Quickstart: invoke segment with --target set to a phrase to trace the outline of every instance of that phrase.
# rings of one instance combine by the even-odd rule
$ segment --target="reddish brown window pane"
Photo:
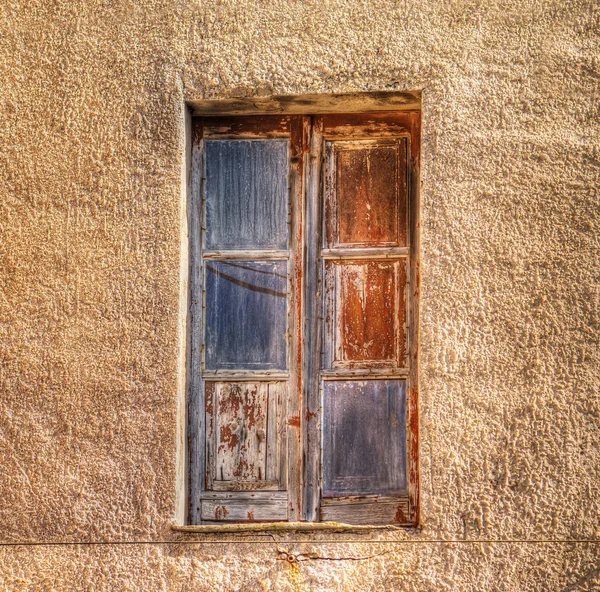
[[[334,343],[332,363],[333,367],[398,366],[402,364],[405,348],[405,303],[404,291],[405,285],[405,260],[387,261],[355,261],[344,262],[328,262],[326,277],[329,300],[331,331]]]
[[[362,246],[366,247],[406,246],[406,141],[402,139],[384,143],[369,141],[335,142],[330,144],[329,172],[328,177],[329,183],[326,210],[329,214],[327,234],[329,246]]]

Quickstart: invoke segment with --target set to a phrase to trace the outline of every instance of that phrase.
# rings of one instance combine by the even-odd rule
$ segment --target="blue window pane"
[[[287,261],[237,261],[206,261],[206,297],[205,366],[206,370],[229,369],[252,370],[286,370],[287,290]]]
[[[407,490],[406,470],[406,423],[405,416],[406,394],[406,382],[399,380],[325,381],[323,419],[323,497],[376,494],[385,495],[399,495]]]
[[[288,194],[289,140],[211,140],[205,142],[206,206],[206,227],[205,244],[207,249],[286,249],[288,237]]]

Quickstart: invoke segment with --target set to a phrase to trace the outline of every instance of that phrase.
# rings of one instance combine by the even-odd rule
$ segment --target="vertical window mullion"
[[[323,117],[315,116],[312,120],[306,190],[304,248],[306,255],[303,290],[304,296],[304,345],[303,358],[304,452],[305,464],[303,468],[303,505],[302,518],[307,521],[319,521],[319,502],[321,494],[320,482],[321,476],[321,420],[320,371],[322,359],[321,320],[322,311],[321,302],[322,283],[320,267],[321,263],[320,254],[322,230],[321,197],[321,189],[323,154]]]

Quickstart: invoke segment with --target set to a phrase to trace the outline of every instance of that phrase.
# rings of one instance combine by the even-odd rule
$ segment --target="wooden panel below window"
[[[213,521],[218,522],[284,521],[287,520],[287,499],[282,500],[246,499],[216,499],[202,500],[202,506],[201,517],[203,521],[209,522]]]
[[[351,497],[339,499],[323,499],[320,508],[320,520],[346,523],[356,525],[380,525],[384,524],[405,525],[409,523],[409,502],[408,497],[389,498],[385,497]]]
[[[281,477],[284,454],[284,416],[286,384],[261,382],[251,383],[236,382],[232,383],[212,382],[206,384],[207,406],[207,435],[209,464],[208,468],[207,489],[232,491],[247,490],[282,489],[283,485]]]

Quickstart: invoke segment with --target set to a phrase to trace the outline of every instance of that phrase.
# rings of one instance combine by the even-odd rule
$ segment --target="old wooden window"
[[[189,520],[191,524],[255,521],[332,521],[356,524],[414,524],[418,521],[417,376],[418,211],[416,206],[419,150],[419,113],[415,112],[197,117],[193,121],[191,218],[191,322],[189,392]]]

